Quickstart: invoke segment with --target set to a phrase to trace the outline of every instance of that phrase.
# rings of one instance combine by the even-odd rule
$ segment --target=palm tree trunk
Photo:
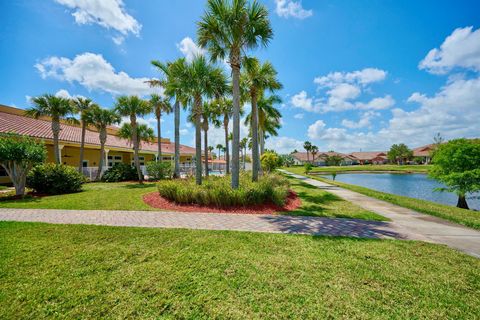
[[[469,209],[469,207],[467,203],[465,195],[459,195],[458,201],[457,203],[457,207],[460,208],[465,209]]]
[[[161,111],[159,111],[157,119],[157,135],[158,153],[157,162],[160,161],[161,163],[162,159],[162,155],[161,138]]]
[[[100,157],[99,164],[96,177],[95,179],[96,181],[100,180],[101,177],[104,164],[105,154],[105,148],[104,148],[107,136],[106,129],[102,129],[99,134],[100,146],[101,146],[100,151]]]
[[[60,126],[59,119],[57,118],[52,118],[52,125],[51,123],[53,136],[54,151],[54,155],[55,163],[57,164],[61,164],[60,154],[59,149],[59,138]]]
[[[174,124],[175,146],[174,144],[175,149],[175,153],[174,158],[175,156],[174,173],[174,178],[180,178],[180,131],[179,133],[180,127],[180,108],[179,101],[177,100],[174,105]]]
[[[229,120],[228,116],[224,116],[224,124],[225,142],[225,146],[226,146],[224,154],[225,159],[226,163],[226,174],[229,174],[230,172],[230,156],[229,147],[228,130],[228,126]]]
[[[258,158],[258,162],[259,174],[261,177],[263,174],[263,169],[261,165],[261,156],[263,155],[264,151],[264,134],[262,129],[260,127],[259,129],[259,136],[258,134],[259,144],[260,154]]]
[[[231,65],[232,71],[233,93],[233,129],[232,152],[232,174],[231,185],[233,189],[238,189],[239,185],[239,151],[240,129],[240,52],[236,52],[232,54]]]
[[[132,138],[134,149],[134,163],[136,168],[139,181],[140,184],[144,183],[143,182],[143,175],[140,168],[139,157],[139,144],[137,130],[136,116],[131,114],[130,118],[132,130]]]
[[[259,136],[258,127],[258,115],[257,96],[255,91],[251,91],[251,105],[252,109],[251,114],[251,120],[252,142],[252,181],[258,181],[259,169],[260,171],[259,164],[260,164],[259,157],[258,141]]]
[[[205,151],[204,149],[205,161],[205,176],[208,177],[209,175],[209,168],[208,153],[209,155],[208,148],[208,125],[205,125],[204,128],[204,145]],[[204,121],[206,120],[205,118]]]
[[[83,168],[84,150],[85,141],[86,129],[86,125],[85,121],[82,120],[81,123],[81,140],[79,160],[79,165],[78,170],[81,174],[83,172]]]
[[[195,134],[196,162],[196,169],[195,167],[196,175],[196,184],[201,186],[202,182],[202,162],[201,155],[202,157],[201,150],[201,97],[195,97],[194,105],[195,111],[194,109],[195,115]]]

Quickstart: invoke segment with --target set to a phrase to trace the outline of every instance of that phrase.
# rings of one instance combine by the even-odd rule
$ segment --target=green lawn
[[[326,318],[399,319],[414,318],[446,319],[475,319],[480,313],[480,260],[441,246],[420,242],[385,240],[364,240],[291,235],[164,229],[123,228],[73,225],[69,226],[26,223],[0,222],[0,307],[2,319],[84,318],[197,319],[225,318],[234,319],[322,319]]]
[[[380,172],[397,172],[401,173],[414,172],[426,173],[431,167],[431,165],[355,165],[353,166],[335,166],[313,167],[312,173],[319,173],[342,172],[353,172],[357,171]],[[304,166],[295,166],[293,167],[286,167],[283,169],[299,174],[304,174]]]
[[[144,194],[157,191],[155,183],[145,183],[143,186],[135,183],[88,183],[83,186],[84,191],[77,193],[37,198],[30,198],[19,200],[0,201],[0,207],[23,208],[64,209],[101,210],[158,210],[147,205],[143,202],[142,198]],[[292,184],[293,190],[297,192],[302,200],[302,206],[296,210],[286,214],[301,215],[335,217],[366,219],[371,220],[386,220],[386,218],[363,209],[334,195],[310,186],[301,182],[297,179],[289,178]]]
[[[309,177],[315,179],[342,187],[368,196],[382,200],[423,213],[430,215],[435,216],[457,223],[476,229],[480,229],[480,212],[471,210],[467,210],[440,204],[434,202],[397,195],[382,192],[359,186],[331,180],[314,175],[309,175]]]

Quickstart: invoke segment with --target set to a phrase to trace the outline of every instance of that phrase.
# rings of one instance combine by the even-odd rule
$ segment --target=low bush
[[[313,165],[312,164],[307,162],[307,163],[304,164],[304,172],[305,174],[309,174],[312,170],[313,169]]]
[[[132,181],[137,181],[138,177],[137,172],[135,167],[128,164],[120,163],[106,170],[102,176],[102,181],[107,182],[111,182]]]
[[[242,206],[256,205],[268,203],[273,203],[280,206],[284,205],[288,195],[289,183],[287,179],[279,175],[273,174],[269,174],[260,178],[258,182],[251,182],[251,177],[247,174],[242,174],[240,178],[240,187],[237,189],[231,189],[229,176],[222,177],[212,176],[205,180],[201,186],[196,185],[194,179],[174,180],[167,180],[158,182],[158,188],[160,196],[180,204],[193,204],[219,207]]]
[[[170,162],[157,162],[153,161],[147,163],[146,168],[149,179],[150,180],[159,180],[170,179],[172,176],[172,167]]]
[[[72,193],[81,191],[82,185],[86,180],[83,174],[79,173],[75,167],[59,164],[47,163],[45,164],[37,165],[30,171],[27,177],[27,187],[32,189],[41,194],[51,194],[49,195]]]
[[[261,164],[263,169],[268,173],[269,173],[282,166],[282,160],[275,152],[267,151],[261,157]]]

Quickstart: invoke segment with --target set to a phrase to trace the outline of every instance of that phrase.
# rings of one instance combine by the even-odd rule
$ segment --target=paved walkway
[[[313,179],[281,170],[285,173],[290,175],[312,185],[336,195],[361,207],[387,217],[392,220],[390,225],[397,232],[404,235],[409,239],[414,239],[443,244],[480,258],[480,232],[436,217],[424,214],[383,201],[376,199]]]
[[[258,232],[291,233],[317,235],[346,236],[368,238],[383,238],[420,240],[444,244],[480,258],[480,232],[434,217],[426,215],[385,202],[302,176],[287,173],[305,182],[330,192],[369,210],[390,218],[392,222],[382,222],[353,219],[338,219],[332,218],[259,215],[165,212],[139,211],[66,210],[34,209],[0,209],[0,221],[20,221],[41,222],[61,224],[83,224],[117,226],[179,228],[215,230],[228,230]]]

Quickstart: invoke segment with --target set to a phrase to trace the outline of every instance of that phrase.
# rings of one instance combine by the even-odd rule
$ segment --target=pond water
[[[456,206],[458,198],[454,193],[444,192],[435,191],[435,189],[444,186],[440,183],[430,178],[424,174],[402,174],[372,173],[347,173],[345,174],[337,174],[336,181],[357,185],[384,192],[420,199],[426,200],[448,205]],[[480,210],[480,199],[476,198],[480,196],[480,194],[476,194],[467,196],[467,201],[470,209]],[[325,177],[331,179],[332,175],[325,175]]]

